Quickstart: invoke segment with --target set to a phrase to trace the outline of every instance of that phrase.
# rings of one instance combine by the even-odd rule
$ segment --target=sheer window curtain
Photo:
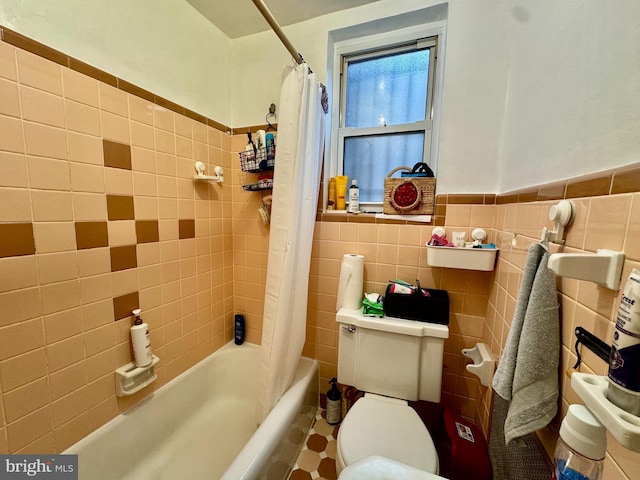
[[[274,182],[266,285],[261,344],[261,369],[256,418],[260,424],[292,382],[305,340],[309,273],[324,143],[325,115],[321,106],[321,85],[305,63],[297,66],[284,79],[281,90],[279,110],[276,167],[274,173]]]

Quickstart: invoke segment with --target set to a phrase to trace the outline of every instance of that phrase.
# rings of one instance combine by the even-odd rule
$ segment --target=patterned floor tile
[[[337,480],[335,465],[336,445],[338,426],[333,426],[326,423],[325,412],[323,409],[318,409],[314,423],[311,428],[308,435],[304,446],[288,480]]]

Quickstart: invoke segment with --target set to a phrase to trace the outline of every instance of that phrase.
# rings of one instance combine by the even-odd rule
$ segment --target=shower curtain
[[[259,423],[263,420],[292,382],[305,340],[307,306],[308,280],[324,143],[325,115],[321,107],[321,85],[306,64],[296,65],[284,80],[281,89],[278,124],[277,152],[274,180],[267,274],[262,331],[261,373],[256,418]]]

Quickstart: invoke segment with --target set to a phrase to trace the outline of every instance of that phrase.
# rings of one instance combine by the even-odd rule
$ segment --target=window
[[[332,111],[331,149],[332,159],[329,176],[344,175],[359,182],[361,210],[368,212],[382,212],[384,177],[398,166],[412,166],[419,162],[425,162],[435,171],[436,149],[434,143],[434,121],[436,110],[434,106],[438,98],[437,62],[439,34],[415,39],[415,32],[413,39],[393,42],[392,46],[381,44],[380,38],[366,46],[367,41],[336,49],[336,67],[339,61],[339,93],[333,90],[339,104]]]

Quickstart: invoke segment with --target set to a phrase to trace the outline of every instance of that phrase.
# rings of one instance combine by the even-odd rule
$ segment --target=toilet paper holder
[[[467,364],[466,367],[467,371],[477,376],[483,386],[489,386],[494,367],[494,361],[487,347],[484,343],[478,343],[472,348],[466,349],[462,349],[462,354],[467,357],[473,360],[473,364]]]

